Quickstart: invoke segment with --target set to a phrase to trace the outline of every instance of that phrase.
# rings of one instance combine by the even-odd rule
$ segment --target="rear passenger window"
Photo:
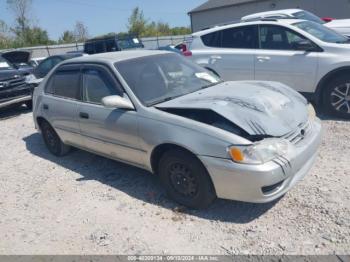
[[[221,32],[219,31],[211,33],[210,33],[201,37],[204,44],[205,45],[209,47],[221,47]]]
[[[52,83],[50,80],[49,82],[49,86],[51,83],[51,88],[47,88],[51,91],[53,91],[54,95],[57,96],[72,99],[77,99],[77,101],[80,97],[79,80],[80,76],[80,72],[77,68],[77,70],[67,70],[57,71],[54,75],[52,79]]]
[[[227,29],[222,31],[222,47],[227,48],[242,48],[251,49],[255,48],[256,38],[257,40],[255,26],[246,26],[244,27],[233,28]]]
[[[257,44],[257,26],[245,26],[241,27],[231,28],[219,31],[202,36],[203,43],[207,46],[211,47],[228,48],[235,48],[252,49],[256,48]]]
[[[101,104],[104,97],[112,95],[121,95],[121,94],[116,87],[113,80],[111,78],[104,70],[96,69],[84,69],[83,72],[83,101],[96,104]]]

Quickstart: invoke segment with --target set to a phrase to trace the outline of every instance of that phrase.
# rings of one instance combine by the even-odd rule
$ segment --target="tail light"
[[[184,52],[181,53],[185,56],[188,57],[192,56],[192,52],[188,50]]]
[[[332,21],[335,19],[333,18],[329,17],[326,17],[322,18],[323,21],[327,23]]]
[[[180,49],[183,55],[187,57],[192,56],[192,52],[188,50],[188,48],[186,44],[185,43],[181,44],[181,45]]]

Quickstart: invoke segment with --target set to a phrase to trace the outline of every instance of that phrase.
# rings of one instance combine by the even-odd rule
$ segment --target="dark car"
[[[16,50],[15,51],[11,51],[3,53],[1,55],[7,62],[11,64],[11,66],[20,71],[22,74],[27,75],[33,73],[34,67],[30,63],[31,56],[31,52],[28,51]]]
[[[88,54],[93,54],[111,52],[126,50],[131,49],[137,49],[144,48],[144,46],[141,41],[137,36],[133,35],[125,35],[123,36],[114,35],[110,36],[103,37],[97,38],[95,38],[88,40],[84,43],[84,52]]]
[[[15,105],[26,104],[30,109],[32,106],[32,97],[33,87],[26,83],[26,76],[28,72],[20,70],[13,65],[0,55],[0,109],[11,105]]]
[[[45,77],[50,71],[53,68],[58,64],[63,61],[69,59],[81,56],[84,54],[82,53],[66,53],[68,54],[57,55],[51,56],[42,61],[34,70],[33,73],[36,79],[41,79]]]

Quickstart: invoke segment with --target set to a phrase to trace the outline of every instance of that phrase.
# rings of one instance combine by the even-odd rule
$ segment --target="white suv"
[[[195,33],[187,44],[194,61],[219,75],[225,80],[264,80],[281,82],[302,93],[328,112],[340,117],[350,118],[350,40],[334,31],[312,21],[292,19],[265,19],[257,21],[244,22],[216,27]]]

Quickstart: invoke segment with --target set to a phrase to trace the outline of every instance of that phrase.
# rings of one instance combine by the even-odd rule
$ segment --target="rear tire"
[[[59,137],[56,132],[48,122],[44,121],[40,125],[43,138],[44,141],[48,149],[53,155],[58,156],[63,156],[67,154],[70,150],[70,146],[64,144]]]
[[[193,155],[183,150],[170,150],[163,154],[159,162],[159,173],[160,179],[168,194],[171,198],[180,204],[192,208],[198,209],[207,207],[216,199],[216,194],[211,180],[207,171],[201,162]]]
[[[323,96],[323,104],[325,112],[334,116],[347,119],[350,119],[350,76],[341,76],[330,81],[325,88]]]

